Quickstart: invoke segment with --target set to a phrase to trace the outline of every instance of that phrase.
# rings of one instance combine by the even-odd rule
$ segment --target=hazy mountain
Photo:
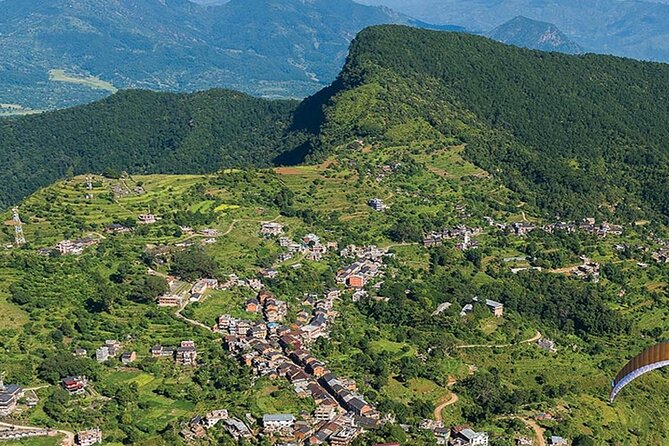
[[[623,56],[646,60],[669,61],[669,5],[663,3],[626,0],[480,0],[358,0],[362,3],[388,6],[396,10],[431,23],[447,23],[462,26],[468,29],[481,32],[488,32],[497,27],[520,15],[536,20],[554,24],[571,39],[589,51]]]
[[[532,20],[523,16],[519,16],[496,28],[486,35],[491,38],[498,41],[517,46],[545,51],[556,51],[571,54],[577,54],[582,52],[582,48],[570,39],[554,25],[549,23]]]
[[[408,18],[384,8],[360,5],[350,0],[234,0],[218,6],[203,6],[184,0],[4,0],[0,23],[0,104],[18,104],[34,108],[60,107],[89,101],[106,95],[115,88],[145,88],[163,90],[184,91],[223,86],[262,96],[277,97],[302,97],[314,92],[334,79],[344,61],[350,40],[365,26],[383,23],[410,23]]]

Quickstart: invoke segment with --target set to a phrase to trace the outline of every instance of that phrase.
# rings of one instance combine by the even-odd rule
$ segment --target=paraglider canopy
[[[664,342],[648,348],[628,362],[622,370],[618,374],[612,384],[612,390],[610,396],[611,403],[613,403],[616,397],[624,387],[639,377],[654,370],[669,366],[669,342]]]

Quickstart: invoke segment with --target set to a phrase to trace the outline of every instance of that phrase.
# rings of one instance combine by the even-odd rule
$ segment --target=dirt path
[[[61,444],[63,446],[74,446],[75,435],[71,432],[63,430],[58,430],[42,427],[28,426],[12,424],[0,422],[0,427],[4,427],[17,430],[46,430],[60,434],[64,435],[65,437]]]
[[[535,420],[531,419],[527,419],[519,417],[515,417],[520,420],[533,430],[535,434],[536,440],[536,444],[539,446],[548,446],[544,435],[545,431]]]
[[[455,346],[456,349],[483,348],[506,348],[524,344],[532,343],[541,340],[542,336],[541,332],[537,331],[535,335],[528,339],[515,343],[497,345],[491,344],[475,344]]]
[[[447,400],[436,407],[434,411],[434,417],[435,421],[442,421],[442,413],[445,408],[454,404],[458,402],[459,398],[456,394],[451,392],[450,396]]]
[[[449,406],[453,405],[459,401],[459,396],[451,391],[447,399],[437,406],[434,411],[434,417],[435,421],[443,421],[442,413],[445,408]],[[447,385],[449,389],[453,387],[458,382],[454,377],[449,377]]]
[[[175,312],[175,316],[191,325],[202,328],[211,332],[213,332],[212,328],[207,326],[204,324],[198,321],[190,319],[182,315],[181,313],[186,306],[184,304],[184,306],[180,308]]]

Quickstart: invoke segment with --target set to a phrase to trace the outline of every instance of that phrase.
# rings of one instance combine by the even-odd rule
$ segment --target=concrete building
[[[0,416],[8,416],[12,414],[16,408],[17,402],[23,395],[23,390],[20,386],[13,384],[6,385],[0,376]]]

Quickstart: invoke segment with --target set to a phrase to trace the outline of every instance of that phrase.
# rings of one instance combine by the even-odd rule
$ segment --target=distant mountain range
[[[488,37],[501,42],[521,47],[541,50],[544,51],[554,51],[572,54],[578,54],[583,52],[583,49],[576,43],[570,39],[554,25],[549,23],[537,21],[522,16],[518,16],[506,23],[496,28],[487,34]]]
[[[0,115],[26,113],[35,110],[67,107],[100,99],[119,89],[138,88],[166,91],[192,91],[215,87],[225,87],[267,98],[300,98],[314,93],[334,80],[345,60],[350,41],[365,27],[377,24],[404,24],[424,28],[454,31],[467,31],[462,26],[432,25],[383,7],[361,5],[350,0],[197,0],[197,4],[186,0],[1,0],[4,12],[0,16]],[[500,40],[526,47],[572,52],[572,44],[561,45],[566,38],[547,24],[517,22],[496,33]]]
[[[198,5],[185,0],[4,0],[0,23],[0,104],[15,104],[36,109],[69,106],[105,96],[117,88],[143,88],[159,90],[186,91],[222,86],[265,97],[303,97],[316,91],[334,79],[344,62],[350,42],[361,29],[374,24],[397,23],[410,24],[412,19],[385,8],[360,5],[349,0],[233,0],[217,6]]]
[[[571,39],[587,51],[629,57],[637,59],[669,62],[669,6],[667,2],[626,0],[466,0],[359,0],[360,3],[388,6],[398,11],[431,23],[447,23],[461,26],[484,34],[518,16],[522,16],[554,24]]]
[[[586,51],[612,53],[644,59],[669,60],[669,5],[609,0],[564,1],[559,5],[543,0],[511,0],[502,2],[490,0],[356,0],[393,6],[401,13],[384,6],[362,5],[351,0],[229,0],[130,0],[0,0],[3,6],[0,18],[0,116],[76,105],[102,98],[119,89],[136,88],[179,92],[224,87],[267,98],[302,98],[314,93],[334,80],[344,63],[350,42],[361,29],[375,24],[401,24],[424,28],[454,31],[469,31],[522,47],[570,53]]]
[[[172,173],[207,172],[227,167],[297,163],[305,159],[317,162],[360,138],[375,146],[390,147],[426,146],[434,150],[451,145],[465,144],[464,157],[491,173],[518,194],[528,209],[543,209],[547,215],[573,220],[593,215],[608,221],[614,218],[637,221],[651,216],[669,222],[669,154],[665,148],[669,137],[669,66],[602,55],[570,55],[532,51],[498,43],[480,36],[422,30],[405,26],[375,26],[358,33],[344,67],[334,83],[304,101],[270,101],[220,89],[188,95],[124,90],[93,104],[31,116],[0,120],[0,207],[11,205],[35,190],[68,175],[112,169],[134,173]]]

